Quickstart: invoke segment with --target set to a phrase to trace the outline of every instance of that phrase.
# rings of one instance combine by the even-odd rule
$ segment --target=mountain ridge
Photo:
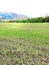
[[[3,20],[11,20],[22,19],[29,18],[27,16],[20,14],[9,12],[0,12],[0,21]]]

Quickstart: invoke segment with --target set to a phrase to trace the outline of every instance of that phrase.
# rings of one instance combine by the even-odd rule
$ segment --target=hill
[[[11,20],[22,19],[28,18],[27,17],[27,16],[19,14],[8,12],[0,12],[0,21]]]

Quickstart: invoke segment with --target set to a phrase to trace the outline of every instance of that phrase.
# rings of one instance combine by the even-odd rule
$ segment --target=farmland
[[[0,23],[0,65],[49,65],[49,23]]]

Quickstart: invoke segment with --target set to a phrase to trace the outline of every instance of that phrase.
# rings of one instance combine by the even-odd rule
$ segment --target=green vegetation
[[[8,21],[11,22],[22,23],[40,23],[49,22],[49,16],[44,16],[46,17],[42,17],[30,18],[23,19],[12,21]]]
[[[49,23],[0,23],[0,65],[49,65]]]

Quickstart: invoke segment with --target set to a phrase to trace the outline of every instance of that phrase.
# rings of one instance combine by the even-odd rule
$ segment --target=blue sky
[[[27,16],[32,17],[44,16],[48,14],[49,16],[49,0],[0,0],[0,12],[15,12],[15,13],[27,15]]]

